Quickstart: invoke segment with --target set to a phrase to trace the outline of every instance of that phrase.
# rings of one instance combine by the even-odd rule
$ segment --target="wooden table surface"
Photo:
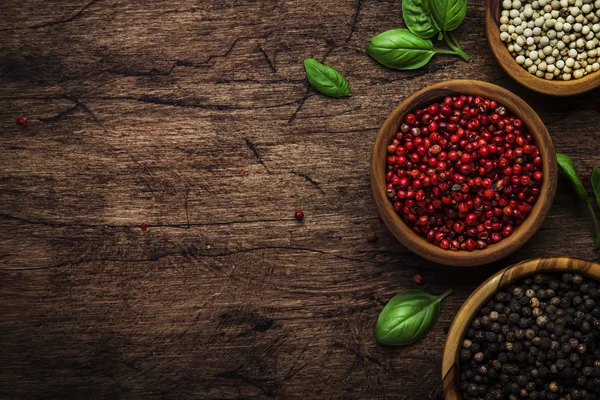
[[[402,25],[399,0],[165,0],[145,1],[3,0],[0,17],[0,399],[132,398],[209,399],[441,399],[440,361],[447,328],[468,294],[494,271],[525,258],[565,255],[599,261],[600,253],[592,251],[591,223],[562,181],[554,206],[540,231],[519,252],[494,265],[466,270],[434,265],[412,254],[394,240],[379,220],[369,188],[369,157],[377,130],[390,111],[405,97],[428,84],[456,78],[480,79],[502,85],[527,100],[547,124],[557,151],[572,155],[581,172],[599,163],[600,92],[569,99],[551,99],[520,88],[496,65],[484,35],[483,2],[471,0],[465,24],[456,34],[473,61],[440,55],[423,69],[404,73],[383,68],[365,54],[363,45],[375,34]],[[452,287],[456,292],[444,302],[439,322],[426,339],[408,348],[388,349],[376,344],[372,332],[380,309],[394,294],[413,287],[416,272],[423,276],[423,289],[436,294]],[[344,99],[329,99],[308,89],[302,62],[307,56],[325,60],[347,76],[353,95]],[[14,123],[20,114],[29,118],[26,129]],[[295,222],[294,210],[304,210],[305,223]]]

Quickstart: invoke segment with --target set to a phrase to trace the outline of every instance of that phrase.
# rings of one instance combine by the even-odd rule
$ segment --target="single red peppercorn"
[[[142,231],[146,231],[148,227],[148,226],[147,222],[143,222],[140,227]]]
[[[453,231],[458,234],[462,233],[464,231],[465,227],[465,223],[461,221],[458,221],[454,223],[453,227]]]
[[[19,116],[16,120],[16,124],[21,126],[26,127],[27,125],[27,121],[26,117],[22,116]]]
[[[422,276],[419,274],[415,274],[413,277],[413,279],[414,283],[418,284],[422,284],[423,280]]]
[[[470,226],[476,225],[477,223],[477,216],[473,213],[469,213],[471,214],[467,214],[465,218],[465,223]]]
[[[303,221],[304,217],[304,215],[303,211],[299,210],[296,210],[295,213],[295,217],[297,221]]]

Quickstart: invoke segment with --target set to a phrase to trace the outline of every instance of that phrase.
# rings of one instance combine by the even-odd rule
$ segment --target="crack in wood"
[[[296,109],[288,121],[288,124],[291,124],[296,118],[298,114],[302,108],[307,99],[311,96],[311,89],[310,84],[309,86],[307,82],[307,88],[304,96],[296,101],[298,105]]]
[[[156,68],[152,68],[151,70],[147,71],[142,71],[123,69],[100,69],[101,72],[105,72],[107,73],[120,75],[130,77],[141,77],[164,76],[169,76],[173,71],[177,65],[177,62],[172,64],[168,71],[162,71]]]
[[[51,21],[29,26],[9,28],[0,29],[0,32],[7,31],[21,30],[32,29],[38,29],[46,27],[49,27],[70,22],[80,17],[85,10],[101,0],[92,0],[84,6],[78,11],[70,17],[61,20],[55,21]]]
[[[102,100],[128,100],[167,106],[178,107],[202,109],[219,111],[242,110],[249,110],[270,109],[283,107],[295,104],[298,102],[296,101],[264,106],[256,106],[250,107],[226,105],[204,104],[193,102],[187,102],[183,100],[169,100],[145,95],[138,98],[134,97],[111,97],[99,98]]]
[[[181,100],[171,100],[159,98],[147,95],[143,95],[139,97],[129,96],[87,96],[81,99],[96,101],[132,101],[173,107],[177,107],[223,111],[227,111],[248,110],[248,111],[264,109],[271,109],[285,107],[297,104],[301,100],[295,100],[283,103],[263,106],[243,106],[227,105],[205,104],[199,103],[192,99],[192,102]],[[73,98],[68,95],[56,95],[54,96],[16,96],[0,97],[0,100],[58,100],[66,98],[72,100]],[[80,100],[80,106],[83,104]]]
[[[245,137],[241,138],[243,139],[245,143],[248,148],[252,153],[256,162],[262,165],[266,168],[265,164],[260,155],[258,151],[253,143],[249,138]]]
[[[362,109],[362,106],[358,106],[354,107],[345,111],[335,113],[331,114],[320,113],[316,115],[311,115],[305,116],[304,115],[303,120],[312,119],[329,119],[333,118],[352,113],[361,109]]]
[[[283,246],[262,246],[258,247],[237,250],[220,253],[206,254],[201,254],[195,249],[186,249],[175,252],[169,252],[152,256],[147,258],[131,259],[108,258],[108,257],[89,259],[82,259],[74,261],[64,262],[49,266],[21,268],[2,268],[0,271],[5,272],[14,272],[43,270],[68,267],[72,267],[87,263],[99,262],[128,263],[143,263],[154,262],[166,258],[174,256],[188,256],[194,258],[218,258],[259,251],[271,250],[294,251],[321,254],[347,261],[351,261],[360,263],[377,264],[373,261],[357,259],[336,254],[327,251],[305,247]]]
[[[39,118],[37,119],[41,122],[48,123],[57,122],[63,118],[65,116],[80,108],[78,103],[77,105],[77,102],[75,105],[51,117],[47,117]]]
[[[272,72],[277,72],[277,70],[275,66],[273,61],[270,58],[265,50],[261,47],[260,48],[259,46],[258,51],[262,53],[264,57],[267,64]]]
[[[126,69],[102,69],[99,71],[103,72],[130,77],[142,77],[165,76],[170,76],[176,67],[199,68],[210,68],[216,64],[216,62],[211,63],[211,61],[221,58],[226,58],[232,53],[238,43],[243,40],[266,40],[274,34],[278,30],[271,30],[264,35],[259,37],[242,36],[235,39],[225,53],[213,55],[209,55],[206,59],[197,63],[187,60],[175,60],[171,66],[167,71],[162,71],[156,68],[153,68],[148,71],[142,71]],[[262,48],[260,47],[268,61],[271,68],[275,68]]]
[[[325,194],[321,187],[320,187],[319,183],[312,179],[309,175],[294,171],[291,171],[291,173],[295,175],[303,178],[308,182],[315,187],[323,194]]]
[[[292,84],[303,84],[307,81],[304,79],[282,79],[268,80],[246,79],[220,79],[216,81],[215,80],[215,84],[220,84],[241,83],[245,83],[268,84],[283,84],[287,83]]]
[[[377,127],[370,128],[366,127],[368,128],[358,128],[354,129],[333,131],[323,130],[304,131],[296,133],[296,135],[320,134],[342,134],[357,133],[361,133],[380,130],[379,129],[381,128]]]
[[[91,224],[79,224],[59,223],[51,221],[41,221],[31,220],[6,214],[0,214],[0,218],[8,220],[13,220],[22,222],[27,224],[61,228],[82,228],[97,229],[101,228],[106,229],[138,229],[140,225],[127,225]],[[284,223],[292,221],[292,219],[261,219],[259,220],[249,220],[231,221],[208,223],[190,223],[152,224],[147,224],[148,228],[185,228],[200,227],[223,226],[227,226],[241,224],[268,223]]]

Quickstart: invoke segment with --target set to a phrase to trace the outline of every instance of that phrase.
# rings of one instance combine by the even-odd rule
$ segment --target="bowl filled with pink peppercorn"
[[[527,242],[540,227],[550,208],[556,191],[557,177],[556,157],[551,139],[545,126],[533,109],[515,94],[498,86],[481,81],[455,80],[432,85],[411,95],[390,114],[379,131],[374,145],[371,162],[371,186],[380,216],[387,227],[400,242],[418,255],[438,263],[456,266],[475,266],[489,263],[507,256]]]

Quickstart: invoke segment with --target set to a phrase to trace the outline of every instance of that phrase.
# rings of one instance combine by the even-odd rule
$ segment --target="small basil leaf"
[[[382,344],[392,346],[408,345],[417,341],[426,335],[436,322],[439,315],[440,307],[440,302],[451,293],[451,289],[438,297],[419,290],[408,290],[393,297],[384,308],[379,316],[376,326],[375,331],[376,340]]]
[[[591,182],[598,206],[599,208],[600,206],[600,167],[594,167],[591,178]]]
[[[573,187],[579,200],[583,203],[588,203],[589,197],[587,192],[583,185],[572,160],[569,156],[560,153],[556,153],[557,161],[560,169],[563,173],[568,179]]]
[[[428,6],[428,0],[402,0],[402,14],[405,24],[412,33],[424,39],[429,39],[436,35],[438,31],[432,19]]]
[[[434,55],[439,52],[445,52],[435,48],[430,40],[423,39],[413,34],[407,29],[393,29],[384,32],[372,38],[370,42],[366,44],[366,50],[369,55],[383,65],[389,68],[401,70],[411,70],[419,68],[427,64]]]
[[[453,31],[461,25],[466,15],[467,7],[466,0],[428,0],[433,19],[437,27],[443,32]]]
[[[344,77],[337,71],[333,68],[325,65],[314,59],[305,59],[304,64],[308,81],[313,88],[322,94],[333,97],[345,97],[350,96],[350,91],[348,83]]]

